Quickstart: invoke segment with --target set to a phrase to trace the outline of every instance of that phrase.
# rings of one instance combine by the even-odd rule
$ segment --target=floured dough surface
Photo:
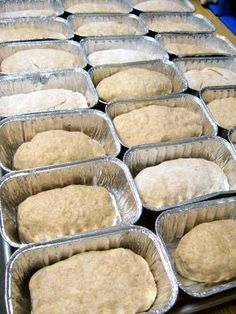
[[[178,54],[187,55],[206,54],[225,54],[225,50],[218,47],[215,47],[211,45],[207,44],[207,42],[203,43],[198,42],[196,43],[189,43],[186,42],[182,43],[165,43],[164,45],[168,52],[173,54],[180,55]]]
[[[87,3],[79,3],[66,8],[66,11],[72,13],[124,13],[122,8],[117,4],[117,5],[114,3],[97,3],[89,2]]]
[[[129,69],[118,72],[104,79],[98,84],[96,88],[100,99],[107,102],[114,100],[151,97],[171,93],[172,91],[172,83],[169,77],[162,73],[146,69],[138,68],[129,68]]]
[[[40,49],[28,49],[21,51],[19,51],[7,57],[2,61],[1,66],[1,72],[7,73],[22,72],[38,72],[43,71],[60,69],[77,68],[79,65],[77,59],[75,55],[67,51],[57,49],[49,48],[44,48]]]
[[[230,70],[225,68],[215,67],[205,67],[204,69],[200,70],[191,70],[184,73],[185,77],[187,80],[190,88],[196,90],[200,90],[205,87],[208,86],[216,86],[235,85],[236,83],[236,73]]]
[[[176,268],[179,273],[184,277],[199,282],[212,283],[216,283],[229,280],[236,277],[236,220],[220,220],[207,223],[199,224],[186,234],[183,237],[180,241],[176,249],[174,256]]]
[[[217,99],[216,99],[211,102],[207,105],[210,111],[219,125],[225,128],[231,128],[236,126],[236,97],[227,97],[229,98]]]
[[[0,18],[7,18],[24,17],[32,17],[45,16],[49,16],[54,15],[55,11],[52,9],[32,9],[30,10],[15,11],[1,12],[0,14]]]
[[[59,110],[68,109],[87,108],[88,106],[86,98],[82,94],[78,92],[74,92],[70,90],[62,89],[47,89],[49,90],[44,90],[27,93],[0,97],[0,116],[6,116],[15,115],[34,112]]]
[[[133,314],[147,311],[153,303],[157,294],[157,288],[152,274],[147,263],[142,257],[127,249],[120,248],[104,251],[91,251],[78,254],[71,257],[63,261],[58,262],[53,265],[42,268],[31,277],[29,285],[33,310],[33,314],[68,314],[68,307],[70,310],[70,314],[104,313],[108,314],[121,313]]]
[[[153,105],[148,106],[140,109],[136,109],[118,116],[113,121],[115,126],[121,139],[127,146],[131,146],[144,144],[157,143],[165,141],[180,139],[196,136],[201,136],[203,131],[201,115],[182,107],[172,107]]]
[[[116,218],[116,211],[111,197],[109,193],[105,188],[97,186],[75,185],[68,185],[70,186],[45,191],[29,197],[18,206],[18,230],[21,241],[25,243],[44,241],[85,231],[112,226],[115,222]]]
[[[171,21],[173,20],[166,19],[160,18],[162,19],[154,19],[149,23],[151,27],[151,29],[157,32],[194,32],[199,31],[200,27],[199,25],[192,23],[189,21],[182,21],[178,19]]]
[[[21,169],[39,167],[58,164],[75,161],[93,158],[106,155],[105,151],[102,145],[85,134],[81,132],[72,132],[61,130],[51,130],[36,134],[31,141],[23,143],[17,150],[14,156],[13,163],[15,169]]]
[[[137,4],[136,4],[134,8],[138,10],[146,12],[150,11],[154,11],[158,12],[162,11],[171,12],[183,12],[185,11],[182,5],[174,0],[151,0],[147,1],[144,1]]]
[[[203,159],[198,159],[192,158],[184,159],[180,158],[180,159],[166,161],[156,166],[143,169],[135,178],[135,182],[144,204],[150,207],[159,208],[172,205],[204,195],[216,192],[229,190],[229,184],[226,176],[221,168],[216,163]]]
[[[94,22],[86,23],[80,26],[77,30],[77,34],[81,35],[82,36],[97,36],[118,35],[136,35],[139,33],[136,27],[133,26],[124,22],[118,21],[98,21]]]

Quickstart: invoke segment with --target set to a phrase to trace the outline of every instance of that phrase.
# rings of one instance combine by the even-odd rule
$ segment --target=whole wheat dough
[[[186,234],[183,237],[180,241],[176,249],[174,256],[176,269],[183,277],[199,282],[212,283],[216,283],[232,279],[236,277],[236,220],[220,220],[207,223],[199,224]]]
[[[1,72],[7,73],[22,72],[38,72],[43,71],[60,69],[77,68],[79,65],[77,59],[75,55],[67,51],[57,49],[47,48],[40,49],[28,49],[21,51],[19,51],[7,57],[2,61],[1,66]]]
[[[135,9],[146,12],[151,11],[161,12],[162,11],[169,12],[173,11],[174,12],[183,12],[185,11],[183,6],[179,3],[176,2],[176,0],[148,0],[150,1],[145,1],[141,2],[134,6]]]
[[[130,25],[127,23],[120,21],[95,21],[97,22],[92,22],[86,23],[78,27],[77,31],[76,31],[78,35],[85,36],[98,36],[117,35],[137,35],[138,33],[138,29],[132,25]]]
[[[228,97],[230,98],[216,99],[214,100],[207,105],[210,111],[214,117],[218,124],[225,128],[231,128],[236,126],[236,97]]]
[[[217,86],[232,85],[236,85],[236,73],[230,70],[225,68],[215,67],[205,67],[204,69],[200,70],[191,70],[184,73],[189,85],[189,87],[195,90],[200,90],[205,87],[208,86]]]
[[[177,55],[181,54],[182,55],[188,55],[207,54],[223,54],[225,53],[224,49],[222,49],[219,47],[215,47],[210,45],[207,42],[203,43],[197,42],[197,44],[195,43],[188,43],[186,42],[182,43],[178,43],[174,42],[172,43],[165,43],[164,45],[168,52]]]
[[[30,10],[14,11],[3,12],[0,12],[0,18],[8,18],[25,17],[32,17],[49,16],[54,15],[55,11],[52,9],[34,9]]]
[[[38,271],[31,277],[29,286],[33,311],[34,314],[68,314],[68,309],[71,314],[103,313],[109,314],[122,313],[133,314],[147,311],[153,303],[157,294],[157,288],[152,274],[146,261],[140,256],[128,249],[119,248],[103,251],[91,251],[78,254],[71,257],[65,260],[43,268]]]
[[[160,18],[158,19],[154,19],[149,23],[152,30],[153,30],[157,32],[194,32],[199,31],[199,25],[194,24],[189,21],[182,21],[178,19],[174,20]]]
[[[198,159],[192,158],[184,159],[180,158],[180,159],[166,161],[156,166],[146,168],[139,173],[135,178],[135,182],[144,204],[150,207],[161,208],[161,207],[173,205],[194,198],[216,192],[229,190],[229,184],[226,176],[220,167],[216,163],[203,159]]]
[[[109,193],[105,188],[97,186],[73,185],[69,186],[45,191],[29,197],[18,206],[18,213],[17,211],[19,237],[23,243],[46,241],[54,238],[66,236],[85,231],[112,226],[115,222],[116,216],[116,211],[111,197]]]
[[[102,145],[85,134],[81,132],[72,132],[61,130],[51,130],[36,134],[31,141],[21,144],[14,155],[13,164],[15,169],[21,169],[39,167],[58,164],[75,161],[93,158],[106,155],[105,151]]]
[[[104,101],[108,102],[112,100],[130,99],[135,98],[141,98],[157,96],[164,94],[168,94],[172,92],[172,85],[171,81],[167,76],[162,73],[146,69],[138,68],[129,68],[129,69],[118,72],[100,81],[96,88],[100,99]]]
[[[113,121],[115,126],[122,141],[128,146],[140,145],[142,144],[157,143],[165,141],[180,139],[196,136],[201,136],[203,131],[201,115],[186,108],[180,107],[170,107],[166,106],[150,105],[151,106],[144,107],[140,109],[136,109],[118,116]]]
[[[49,89],[47,90],[43,90],[27,93],[0,97],[0,116],[6,116],[15,115],[34,112],[47,111],[59,110],[68,109],[87,108],[88,106],[86,98],[82,94],[78,92],[73,92],[72,90],[60,89]]]
[[[105,4],[99,3],[94,3],[91,2],[87,3],[80,3],[70,6],[67,8],[66,9],[67,12],[74,13],[124,13],[120,5],[113,3],[103,3]]]

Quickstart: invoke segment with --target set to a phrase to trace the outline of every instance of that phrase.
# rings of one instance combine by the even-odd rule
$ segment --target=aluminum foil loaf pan
[[[0,136],[1,140],[0,147],[0,165],[6,172],[14,171],[12,162],[15,153],[18,147],[25,142],[29,141],[38,133],[50,130],[55,130],[80,131],[87,135],[94,140],[95,140],[103,146],[107,156],[116,157],[120,151],[120,144],[109,118],[103,113],[99,111],[91,109],[82,109],[84,110],[66,111],[62,111],[46,113],[42,113],[27,115],[14,116],[3,120],[0,124]]]
[[[40,192],[58,188],[62,188],[69,185],[79,184],[93,186],[101,186],[107,189],[113,198],[118,212],[115,224],[131,224],[136,222],[140,217],[142,210],[142,205],[132,178],[126,165],[116,158],[99,158],[93,161],[86,161],[65,166],[50,167],[42,170],[28,171],[22,171],[15,174],[9,174],[4,177],[0,185],[1,211],[1,229],[3,237],[11,246],[19,247],[25,244],[20,241],[17,225],[17,213],[18,205],[27,198]]]
[[[135,10],[142,12],[177,12],[181,13],[183,12],[187,12],[191,13],[195,11],[195,8],[189,0],[176,0],[172,1],[166,0],[129,0],[130,3]],[[145,6],[150,4],[151,5],[151,9],[146,7],[145,9],[143,6],[145,2]],[[169,5],[167,6],[163,4],[169,3]],[[140,7],[141,3],[143,7]]]
[[[206,297],[236,287],[236,279],[225,283],[211,284],[201,283],[187,279],[178,274],[175,268],[173,254],[179,242],[184,235],[198,225],[202,223],[225,219],[236,219],[236,197],[225,198],[192,204],[168,211],[163,213],[157,218],[156,225],[156,232],[161,238],[172,264],[180,288],[189,295],[200,298]]]
[[[202,158],[214,162],[222,169],[228,180],[229,186],[229,191],[225,191],[207,194],[177,203],[158,208],[150,207],[145,204],[142,205],[149,210],[157,212],[165,210],[179,206],[201,201],[224,194],[232,194],[236,189],[236,155],[229,143],[225,140],[219,137],[201,137],[197,138],[194,138],[190,140],[175,141],[161,144],[156,144],[137,146],[129,149],[124,156],[124,160],[131,172],[134,179],[139,172],[146,168],[158,165],[167,160],[173,160],[181,158]]]
[[[130,68],[142,68],[150,70],[159,72],[164,74],[170,78],[172,85],[172,93],[181,93],[187,90],[187,82],[184,78],[181,72],[172,62],[168,61],[155,60],[153,61],[149,61],[130,63],[119,65],[121,64],[111,65],[97,66],[89,70],[89,73],[92,79],[93,83],[95,87],[104,79],[118,72],[126,70]],[[107,103],[99,99],[100,103],[107,104]]]
[[[63,6],[61,2],[62,1],[54,0],[10,0],[12,1],[6,0],[2,0],[0,3],[0,19],[5,18],[26,17],[30,17],[53,16],[58,16],[63,14],[64,10]]]
[[[67,51],[71,53],[75,56],[77,65],[76,68],[84,68],[87,64],[87,60],[79,43],[71,40],[49,40],[45,41],[37,41],[29,42],[29,41],[13,43],[4,43],[0,44],[0,65],[4,59],[18,52],[19,51],[23,51],[31,49],[55,49],[60,50]],[[24,74],[30,72],[26,70],[23,72],[13,74]],[[36,65],[36,72],[46,72],[39,69],[38,70]],[[0,74],[10,74],[4,72],[1,70]],[[53,68],[49,70],[54,70]]]
[[[150,100],[145,99],[141,100],[119,101],[115,101],[111,103],[106,106],[106,113],[110,118],[112,122],[117,116],[139,109],[149,106],[153,105],[160,106],[166,106],[172,108],[176,107],[189,109],[192,112],[197,113],[201,116],[202,124],[202,136],[217,136],[217,127],[216,125],[205,108],[203,103],[196,97],[186,94],[180,94],[178,95],[173,95],[161,97]],[[123,141],[115,127],[114,122],[113,124],[120,142],[124,147],[129,148]],[[142,132],[142,125],[140,125],[140,132]]]
[[[127,0],[123,0],[80,0],[78,4],[78,0],[61,0],[64,4],[65,11],[71,13],[121,13],[126,14],[132,12],[132,8]],[[84,5],[83,8],[79,7],[75,8],[71,8],[74,6],[79,4]],[[105,11],[104,9],[105,6]]]
[[[165,48],[168,52],[170,54],[174,55],[178,57],[191,56],[232,56],[236,55],[236,49],[234,46],[226,37],[217,35],[209,34],[162,34],[161,36],[157,35],[156,38]],[[179,47],[172,47],[173,44],[177,44],[181,45],[179,50]]]
[[[78,15],[70,15],[67,19],[71,26],[75,34],[81,37],[89,37],[94,36],[93,34],[89,33],[89,30],[87,33],[81,32],[80,27],[87,24],[94,23],[100,23],[102,22],[107,23],[114,22],[119,23],[122,25],[126,25],[131,28],[130,34],[127,35],[144,35],[148,33],[148,29],[146,27],[144,23],[140,18],[133,14],[127,14],[129,15],[121,14],[80,14]],[[95,36],[103,36],[104,38],[104,35],[98,32]],[[110,28],[110,24],[107,25],[107,30],[111,32]],[[107,35],[114,35],[111,33]],[[135,34],[131,32],[133,32],[134,30]],[[121,36],[122,34],[121,35],[117,35],[117,36]]]
[[[129,226],[125,227],[115,227],[102,231],[94,232],[61,240],[52,241],[45,244],[35,244],[27,246],[18,250],[12,255],[6,271],[6,305],[8,314],[31,314],[31,308],[30,296],[28,284],[31,277],[36,271],[44,267],[69,258],[74,255],[87,251],[98,251],[119,248],[126,248],[143,257],[148,264],[155,280],[158,291],[156,299],[150,309],[145,313],[159,314],[166,313],[174,304],[176,300],[178,292],[178,287],[168,258],[160,239],[147,229],[139,226]]]
[[[56,17],[31,17],[27,18],[23,18],[7,19],[0,20],[0,42],[6,42],[28,40],[54,39],[71,39],[74,35],[72,30],[68,22],[62,18]],[[45,34],[38,35],[37,32],[45,29]]]
[[[98,97],[90,77],[87,72],[82,69],[77,69],[73,70],[67,70],[55,71],[44,73],[37,73],[25,75],[9,76],[2,77],[0,81],[0,119],[6,117],[4,109],[4,104],[1,100],[1,97],[20,94],[25,94],[33,92],[42,90],[55,89],[65,89],[80,93],[86,98],[89,108],[94,107],[98,101]],[[37,109],[36,108],[31,110],[36,113]],[[49,105],[50,103],[50,99],[48,99]],[[49,109],[52,111],[57,109]],[[27,112],[20,112],[23,114]]]
[[[143,60],[136,60],[139,61],[145,61],[161,59],[162,60],[168,60],[169,56],[161,44],[154,39],[150,37],[144,36],[121,36],[119,37],[113,36],[102,38],[86,38],[80,41],[88,60],[88,63],[92,66],[107,64],[114,64],[132,62],[126,55],[124,50],[133,50],[137,51],[142,52],[143,56]],[[99,57],[95,58],[95,57],[90,58],[92,54],[100,52],[104,50],[113,50],[116,49],[121,49],[121,50],[117,59],[111,61],[107,60],[103,60]]]
[[[236,129],[232,129],[230,130],[229,130],[228,134],[228,138],[236,154]]]

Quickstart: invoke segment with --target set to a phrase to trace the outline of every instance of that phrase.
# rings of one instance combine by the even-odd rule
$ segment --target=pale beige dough
[[[55,238],[74,234],[85,231],[112,226],[115,222],[116,218],[116,210],[109,192],[103,187],[96,186],[74,185],[45,191],[29,197],[18,206],[18,229],[20,238],[22,242],[27,243],[45,241]]]
[[[129,68],[129,69],[118,72],[100,81],[96,88],[100,99],[107,102],[117,99],[116,100],[136,98],[141,98],[157,96],[164,94],[168,94],[172,92],[172,85],[171,81],[167,76],[162,73],[146,69],[138,68]]]
[[[236,83],[236,73],[230,70],[225,68],[215,67],[205,67],[204,69],[200,70],[191,70],[184,73],[189,85],[189,87],[195,90],[200,90],[205,87],[208,86],[216,86],[235,85]]]
[[[201,196],[212,193],[229,190],[229,184],[226,176],[221,168],[216,163],[203,159],[198,159],[192,158],[184,159],[180,158],[180,159],[166,161],[156,166],[143,169],[134,179],[142,200],[145,205],[158,208],[172,205]]]
[[[230,98],[216,99],[214,100],[207,105],[210,111],[219,125],[225,128],[231,128],[236,126],[236,97],[228,97]]]
[[[150,0],[148,1],[144,1],[140,3],[136,4],[134,8],[141,11],[157,11],[155,12],[164,11],[168,12],[175,11],[180,11],[180,12],[184,11],[183,6],[182,6],[174,0],[175,1],[167,0]]]
[[[54,10],[50,9],[31,9],[33,10],[28,10],[3,12],[0,13],[0,18],[7,18],[24,17],[32,17],[45,16],[49,16],[54,14]]]
[[[177,20],[175,21],[171,21],[167,19],[161,19],[153,19],[150,24],[152,30],[156,31],[157,32],[185,32],[183,31],[190,32],[194,32],[199,31],[199,25],[186,21]]]
[[[57,49],[49,48],[43,48],[41,49],[28,49],[17,52],[7,57],[2,61],[1,66],[1,72],[7,73],[24,72],[37,72],[51,70],[72,68],[76,68],[79,66],[76,59],[75,55],[67,51]]]
[[[181,54],[191,55],[198,54],[223,54],[226,52],[218,47],[216,47],[212,46],[206,43],[201,43],[197,42],[197,44],[195,43],[189,43],[186,42],[182,43],[165,43],[165,47],[169,53],[176,54],[176,55]]]
[[[201,136],[203,131],[202,123],[202,119],[200,115],[182,107],[172,107],[153,105],[148,106],[140,109],[136,109],[118,116],[113,121],[119,135],[124,143],[128,146],[140,145],[142,144],[157,143],[165,141],[180,139],[196,136]]]
[[[91,251],[78,254],[71,257],[63,261],[58,262],[53,265],[42,268],[31,277],[29,285],[33,310],[33,314],[68,314],[68,307],[70,314],[86,314],[90,313],[109,314],[133,314],[148,311],[155,299],[157,294],[157,288],[152,274],[147,263],[142,257],[127,249],[119,248],[103,251]]]
[[[34,112],[59,110],[68,109],[87,108],[88,106],[86,98],[82,94],[78,92],[74,92],[70,90],[62,89],[47,89],[49,90],[44,90],[27,93],[0,97],[0,116],[6,116],[15,115]]]
[[[236,220],[221,220],[200,224],[183,236],[178,245],[174,255],[176,270],[184,277],[197,282],[216,283],[229,280],[236,277]]]
[[[13,164],[15,169],[21,169],[38,167],[59,164],[93,158],[106,155],[105,151],[102,145],[85,134],[81,132],[72,132],[61,130],[51,130],[36,134],[31,141],[21,144],[14,155]]]
[[[71,13],[124,13],[122,9],[121,9],[119,5],[107,3],[105,4],[99,3],[93,3],[91,2],[87,3],[79,3],[74,5],[67,8],[65,10]]]

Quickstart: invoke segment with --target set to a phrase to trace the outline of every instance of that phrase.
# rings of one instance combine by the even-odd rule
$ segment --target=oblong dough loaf
[[[221,220],[219,221],[215,221],[208,223],[203,223],[193,228],[193,229],[183,236],[178,245],[175,251],[174,257],[176,269],[183,277],[199,282],[212,283],[216,283],[232,279],[236,277],[236,220]]]
[[[229,98],[217,99],[216,99],[209,103],[207,106],[210,111],[216,120],[222,127],[227,128],[231,128],[236,126],[236,97],[227,97]]]
[[[182,12],[184,7],[174,1],[170,0],[166,1],[167,0],[149,0],[145,1],[145,0],[142,2],[137,4],[134,8],[141,11],[155,11],[159,12],[164,11],[169,12],[179,10]]]
[[[123,13],[119,6],[108,2],[103,4],[101,3],[94,3],[91,1],[87,2],[89,3],[79,3],[68,7],[66,10],[67,11],[71,13]]]
[[[152,274],[147,263],[142,257],[127,249],[119,248],[105,251],[91,251],[78,254],[71,257],[65,260],[43,268],[38,271],[31,277],[29,286],[33,311],[34,314],[68,314],[68,309],[70,314],[83,313],[104,313],[108,314],[121,313],[138,313],[147,311],[153,303],[157,294],[157,288]]]
[[[85,134],[81,132],[72,132],[61,130],[51,130],[36,134],[30,142],[23,143],[17,150],[13,159],[13,165],[15,169],[22,169],[46,166],[81,160],[93,158],[106,155],[105,151],[102,145]]]
[[[114,100],[151,97],[156,96],[163,94],[171,93],[172,89],[172,84],[170,79],[165,75],[159,72],[149,70],[140,68],[129,68],[131,69],[124,70],[114,74],[104,79],[98,84],[96,88],[100,99],[107,102]]]
[[[160,208],[160,207],[172,205],[200,196],[215,192],[224,191],[229,190],[229,184],[226,176],[220,167],[213,162],[203,159],[198,159],[192,158],[184,159],[180,158],[180,159],[166,161],[156,166],[143,169],[135,178],[135,181],[143,202],[147,206]]]

